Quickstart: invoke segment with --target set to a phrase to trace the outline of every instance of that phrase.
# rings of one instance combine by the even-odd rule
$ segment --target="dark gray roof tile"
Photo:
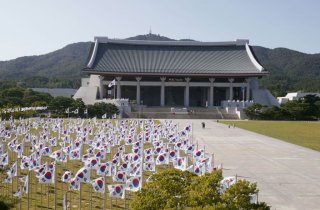
[[[182,43],[172,42],[160,43],[155,41],[153,45],[150,41],[144,42],[108,40],[104,42],[98,42],[97,51],[93,61],[84,71],[89,71],[111,73],[139,73],[152,74],[154,73],[167,75],[174,74],[217,74],[222,73],[226,74],[249,73],[257,74],[262,72],[251,60],[246,49],[246,45],[230,44],[215,44],[196,42],[184,42]]]

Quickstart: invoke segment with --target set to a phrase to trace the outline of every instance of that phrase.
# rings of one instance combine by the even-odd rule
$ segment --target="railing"
[[[221,102],[221,106],[224,108],[228,107],[232,107],[243,108],[248,107],[252,105],[253,105],[254,102],[252,100],[250,101],[244,101],[236,100],[238,101],[234,100],[233,101],[227,100],[229,101],[223,101]]]
[[[189,113],[187,108],[176,108],[172,107],[171,109],[171,113],[176,114],[189,114]]]

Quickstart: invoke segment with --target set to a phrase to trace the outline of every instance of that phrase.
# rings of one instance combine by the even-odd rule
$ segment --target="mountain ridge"
[[[281,47],[272,49],[260,46],[252,46],[255,55],[260,63],[270,72],[269,76],[265,77],[260,80],[261,85],[269,89],[276,95],[282,95],[289,91],[320,91],[320,53],[310,54],[297,51]],[[70,44],[58,50],[46,54],[33,56],[25,56],[6,61],[0,61],[0,81],[8,80],[13,81],[23,80],[34,76],[61,79],[70,80],[80,80],[82,75],[81,71],[88,59],[88,54],[93,42],[80,42]],[[183,39],[177,40],[154,34],[146,34],[127,38],[129,40],[144,40],[167,41],[196,41],[191,39]]]

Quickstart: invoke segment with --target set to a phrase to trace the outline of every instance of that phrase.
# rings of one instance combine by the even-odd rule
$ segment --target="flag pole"
[[[82,194],[81,181],[79,183],[80,191],[79,204],[79,209],[81,210],[81,202]]]
[[[90,186],[90,210],[92,210],[92,186]]]
[[[192,141],[191,143],[193,144],[193,143],[193,121],[191,127],[192,131],[191,129],[192,135],[191,141]]]
[[[57,162],[54,166],[54,193],[55,191],[54,198],[54,209],[56,210],[57,202],[57,197],[56,199],[57,193],[57,184],[56,175],[57,175],[56,168],[57,163],[58,164]]]
[[[27,204],[28,210],[29,210],[29,199],[30,195],[29,197],[30,191],[29,187],[30,183],[30,171],[28,168],[28,174],[27,181],[28,179],[27,187],[28,191],[27,196]]]
[[[49,183],[47,186],[48,190],[47,195],[47,207],[49,210],[49,192],[50,194],[49,189]]]
[[[41,202],[41,210],[42,208],[42,203],[43,203],[42,199],[43,201],[42,197],[43,193],[42,188],[42,184],[40,184],[41,188],[40,187],[41,193],[40,192],[41,196],[40,195]]]
[[[123,209],[127,209],[126,206],[127,208],[126,198],[126,194],[124,190],[124,202],[125,208]]]
[[[107,179],[105,178],[105,184],[104,187],[105,189],[104,189],[104,208],[103,209],[106,209],[106,199],[108,199],[106,198],[106,184],[107,184]],[[105,176],[104,176],[105,177]]]
[[[212,157],[211,164],[212,169],[216,168],[214,166],[214,153],[212,153]]]
[[[70,198],[70,210],[72,209],[72,193],[71,195],[72,191],[70,191],[70,196],[69,194]],[[67,207],[67,209],[68,209],[68,208]]]

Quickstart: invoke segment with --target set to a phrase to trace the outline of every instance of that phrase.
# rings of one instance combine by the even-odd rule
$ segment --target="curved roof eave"
[[[252,51],[251,50],[250,46],[246,43],[245,47],[246,49],[246,51],[250,59],[250,60],[257,69],[261,72],[265,70],[256,59]]]
[[[108,72],[98,71],[88,68],[86,68],[82,70],[82,71],[89,74],[111,75],[122,76],[126,75],[129,76],[181,76],[185,77],[192,76],[198,76],[202,77],[206,76],[219,77],[242,77],[244,76],[249,77],[264,76],[269,74],[269,72],[265,71],[261,72],[245,73],[196,73],[182,74],[174,73],[170,74],[162,73],[156,73],[136,72],[132,73],[128,72]]]
[[[91,68],[95,60],[96,55],[98,50],[98,43],[99,43],[97,39],[96,38],[94,48],[90,59],[87,65],[88,68]]]

